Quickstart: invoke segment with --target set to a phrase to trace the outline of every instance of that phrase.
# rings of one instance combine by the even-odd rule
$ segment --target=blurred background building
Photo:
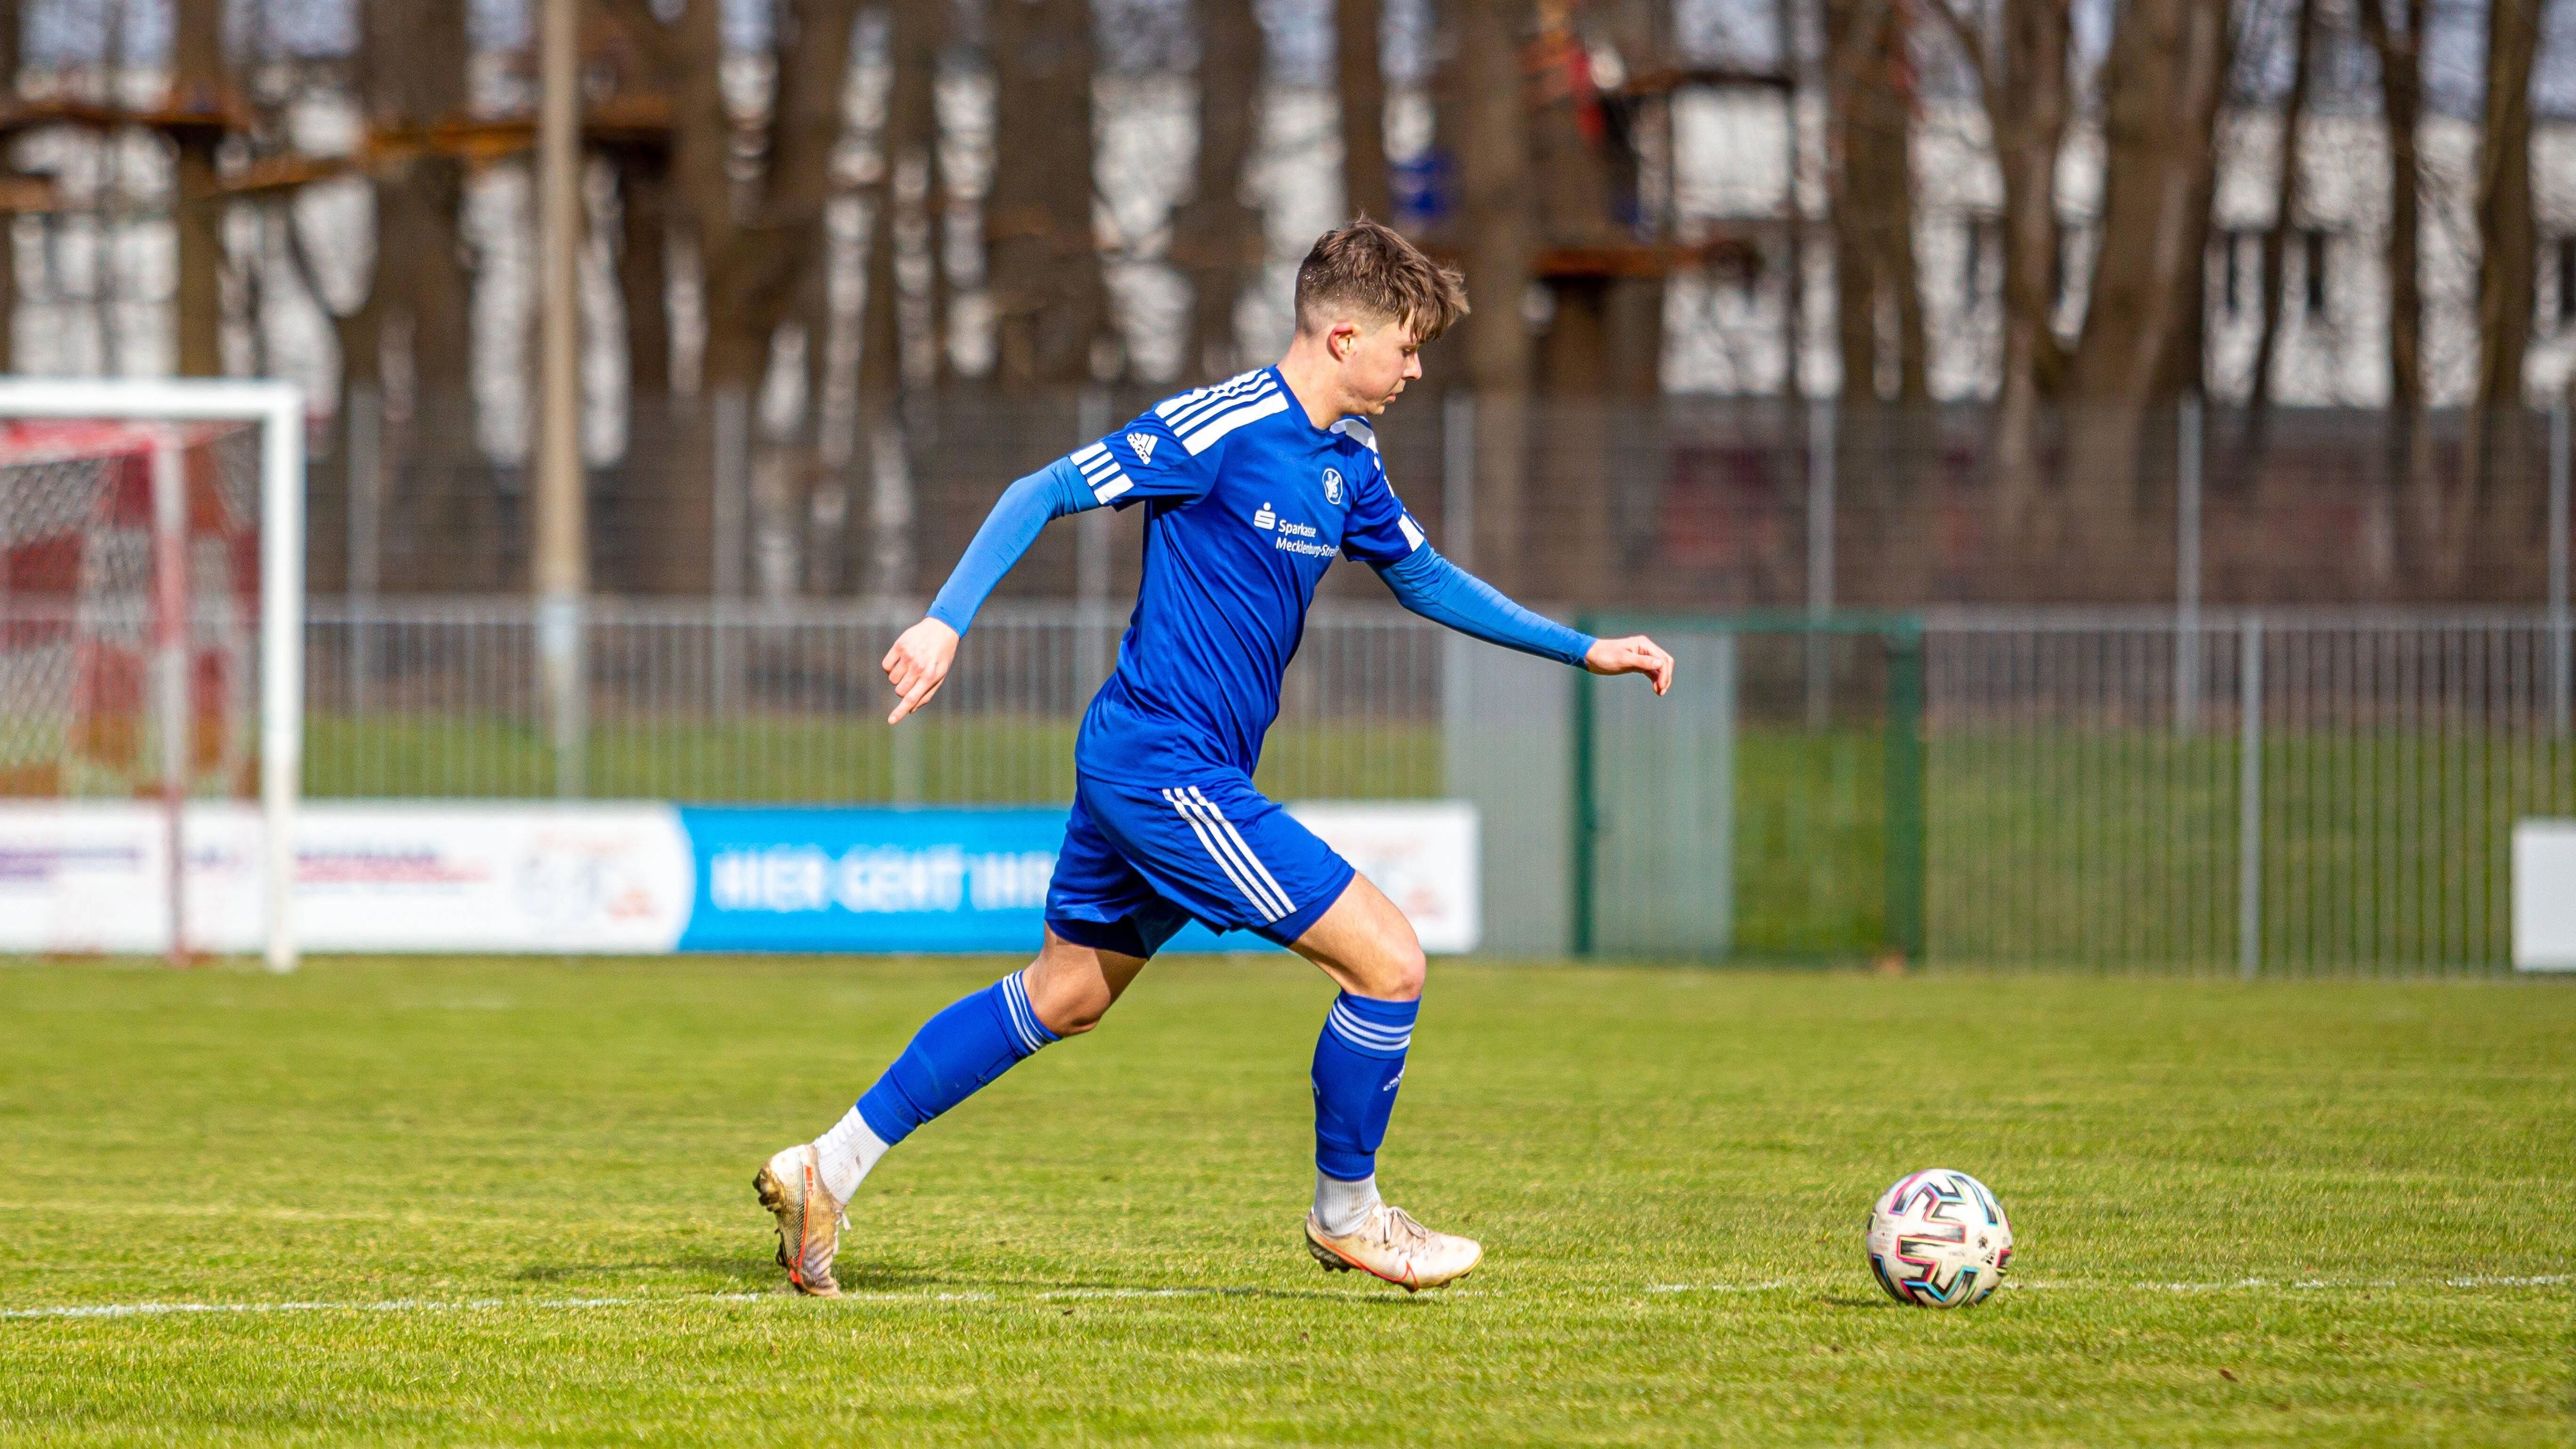
[[[1356,210],[1391,219],[1467,272],[1478,310],[1383,429],[1397,485],[1451,551],[1513,590],[1566,606],[2171,601],[2197,515],[2199,589],[2210,602],[2538,601],[2551,430],[2576,357],[2576,7],[2533,0],[1512,0],[587,0],[582,28],[588,228],[581,255],[592,576],[603,593],[752,599],[925,597],[1003,484],[1175,388],[1269,360],[1286,341],[1293,263],[1315,235]],[[318,592],[359,596],[525,590],[534,384],[533,30],[528,0],[0,0],[0,65],[17,79],[7,147],[6,363],[24,373],[284,374],[316,400],[311,572]],[[1008,585],[1027,595],[1113,597],[1133,574],[1133,517],[1056,531]]]

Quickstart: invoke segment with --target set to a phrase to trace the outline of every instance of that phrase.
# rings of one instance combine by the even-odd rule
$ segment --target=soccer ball
[[[1865,1240],[1869,1262],[1878,1283],[1900,1302],[1924,1307],[1953,1308],[1981,1303],[1998,1288],[2012,1258],[2012,1234],[2004,1212],[1991,1190],[1966,1173],[1940,1168],[1914,1172],[1891,1186],[1876,1203]]]

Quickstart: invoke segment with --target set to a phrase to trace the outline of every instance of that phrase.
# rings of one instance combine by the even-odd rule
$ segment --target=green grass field
[[[1096,1036],[1049,1050],[899,1150],[855,1204],[837,1304],[785,1297],[748,1179],[764,1153],[833,1119],[921,1018],[1004,963],[690,959],[600,963],[319,961],[294,978],[86,964],[0,969],[0,1442],[60,1443],[1327,1443],[2568,1443],[2576,1423],[2576,990],[2535,983],[2355,984],[1438,966],[1382,1174],[1395,1201],[1487,1240],[1488,1264],[1455,1290],[1418,1296],[1317,1271],[1295,1240],[1310,1168],[1304,1067],[1330,988],[1297,962],[1159,963]],[[1941,1315],[1883,1301],[1858,1252],[1869,1200],[1900,1172],[1937,1163],[1980,1173],[2012,1209],[2021,1246],[2012,1285],[1981,1309]]]

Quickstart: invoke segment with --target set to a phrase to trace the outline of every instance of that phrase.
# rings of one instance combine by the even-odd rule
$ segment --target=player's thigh
[[[1355,873],[1342,893],[1305,932],[1290,943],[1293,950],[1308,958],[1348,992],[1373,999],[1407,1001],[1420,998],[1426,974],[1426,961],[1415,932],[1404,915],[1371,881]]]

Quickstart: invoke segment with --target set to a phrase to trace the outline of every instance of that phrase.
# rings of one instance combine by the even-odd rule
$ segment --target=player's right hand
[[[925,618],[903,632],[880,664],[901,698],[886,720],[891,726],[930,701],[949,672],[960,638],[956,630],[936,618]]]

